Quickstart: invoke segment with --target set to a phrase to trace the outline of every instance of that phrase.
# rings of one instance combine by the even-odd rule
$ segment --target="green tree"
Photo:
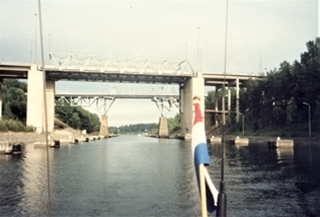
[[[100,122],[99,117],[95,114],[93,114],[86,110],[80,107],[71,107],[70,105],[66,104],[62,105],[61,103],[57,103],[56,107],[55,108],[55,116],[59,119],[73,128],[83,130],[87,130],[88,133],[98,132],[100,128]]]
[[[180,114],[176,114],[176,116],[172,118],[169,118],[167,119],[168,127],[169,134],[172,134],[178,132],[180,129],[180,122],[181,116]]]
[[[73,113],[70,119],[69,125],[70,123],[71,127],[72,125],[74,129],[80,129],[81,125],[81,121],[78,113]]]
[[[7,118],[19,120],[23,122],[24,124],[26,121],[26,89],[26,84],[15,79],[4,79],[3,82],[3,114],[4,118]]]

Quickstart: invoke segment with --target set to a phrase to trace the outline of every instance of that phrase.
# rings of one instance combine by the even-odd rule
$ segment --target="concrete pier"
[[[194,110],[193,101],[193,97],[195,96],[199,96],[200,98],[200,109],[202,113],[202,117],[204,117],[204,79],[201,73],[197,73],[197,75],[185,81],[183,85],[180,86],[180,96],[181,94],[180,102],[181,124],[181,133],[184,137],[189,139],[189,135],[187,134],[191,134],[193,125],[194,115],[193,108]]]
[[[217,137],[213,136],[210,138],[210,144],[221,144],[222,142],[222,138],[221,137]]]
[[[77,139],[79,143],[80,142],[88,142],[88,138],[84,137],[81,137]]]
[[[60,148],[60,141],[58,140],[52,140],[54,141],[50,140],[52,141],[48,141],[48,146],[54,148]],[[46,145],[46,141],[39,141],[41,142],[37,142],[33,143],[35,149],[36,148],[45,148],[47,144]]]
[[[191,141],[191,135],[192,134],[188,133],[184,136],[184,140],[189,141]]]
[[[108,136],[108,117],[106,115],[102,115],[101,120],[100,131],[100,135],[107,136]]]
[[[162,116],[162,117],[159,118],[159,122],[158,135],[159,138],[167,138],[169,136],[168,129],[167,120],[166,118]]]
[[[248,146],[249,144],[249,139],[247,138],[243,138],[237,137],[237,138],[230,140],[230,144],[232,145],[243,146]]]
[[[0,145],[0,154],[10,154],[11,150],[12,150],[12,146],[7,142],[1,142]]]
[[[280,139],[279,136],[277,139],[272,141],[268,141],[268,147],[273,148],[288,147],[289,147],[289,148],[294,146],[294,140],[286,139],[282,140],[284,139]]]
[[[13,143],[5,142],[0,142],[0,154],[10,154],[14,155],[17,154],[21,154],[21,146],[22,145]]]
[[[70,138],[68,139],[61,139],[59,140],[61,145],[68,144],[72,144],[74,141],[75,140]]]

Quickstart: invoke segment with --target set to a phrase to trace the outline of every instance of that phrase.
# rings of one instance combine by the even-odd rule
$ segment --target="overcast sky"
[[[42,2],[44,44],[46,56],[50,52],[67,53],[100,54],[120,56],[175,58],[183,59],[187,56],[194,69],[200,69],[204,71],[223,72],[226,10],[226,1],[91,1],[64,1],[52,0]],[[241,0],[229,0],[229,15],[227,61],[227,73],[251,73],[255,74],[276,68],[285,60],[291,63],[295,60],[299,60],[302,52],[306,51],[306,42],[315,39],[319,34],[319,6],[318,1],[306,0],[270,0],[266,1],[258,0],[245,1]],[[0,62],[31,63],[36,52],[40,64],[39,26],[36,27],[35,15],[38,11],[36,0],[0,0]],[[155,104],[149,101],[123,101],[117,100],[109,110],[109,125],[118,125],[142,122],[157,122],[160,114]],[[94,92],[107,90],[118,84],[98,83],[80,83],[56,82],[56,92]],[[200,65],[197,59],[198,49],[201,54]]]

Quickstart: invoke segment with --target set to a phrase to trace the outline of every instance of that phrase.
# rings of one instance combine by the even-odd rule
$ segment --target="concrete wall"
[[[181,117],[181,123],[182,135],[184,136],[189,133],[191,133],[192,128],[193,124],[194,114],[193,109],[194,111],[193,104],[193,97],[195,96],[199,96],[201,100],[200,101],[200,108],[202,113],[202,117],[204,117],[204,80],[201,74],[199,73],[198,72],[197,76],[189,79],[184,83],[182,91],[180,89],[181,95],[181,102],[182,100],[181,106],[182,110]]]

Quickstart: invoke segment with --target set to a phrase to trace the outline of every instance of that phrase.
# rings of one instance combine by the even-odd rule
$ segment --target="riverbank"
[[[306,145],[319,146],[320,148],[320,138],[318,137],[311,137],[313,138],[305,137],[281,137],[281,139],[288,139],[293,140],[295,144]],[[273,141],[277,139],[277,137],[263,136],[238,136],[241,138],[248,138],[250,144],[267,144],[269,140],[270,141]],[[233,139],[237,137],[236,135],[225,135],[225,140],[229,140]],[[219,137],[219,135],[216,136]],[[207,139],[210,140],[210,138]]]
[[[46,141],[46,135],[45,133],[25,132],[0,132],[0,141],[5,142],[23,144],[31,144],[37,142],[42,142]],[[75,138],[79,138],[82,136],[81,132],[75,130],[71,128],[66,128],[64,129],[54,130],[53,132],[48,134],[49,135],[51,140],[57,140]],[[88,137],[90,136],[89,134]]]
[[[22,132],[0,132],[0,142],[6,142],[22,144],[32,144],[36,142],[44,142],[46,139],[46,133]],[[50,139],[55,140],[60,140],[74,138],[79,138],[83,136],[80,131],[75,130],[71,128],[61,129],[55,130],[51,133],[49,133]],[[309,137],[284,137],[281,139],[292,139],[296,143],[303,145],[307,145],[320,146],[320,137],[307,138]],[[244,136],[248,138],[250,143],[255,144],[267,144],[268,142],[276,139],[276,137],[260,136]],[[225,139],[229,140],[235,138],[235,135],[225,135]],[[170,136],[169,139],[183,139],[176,136]],[[147,135],[151,137],[155,137],[157,136]],[[89,137],[94,135],[85,135]]]

